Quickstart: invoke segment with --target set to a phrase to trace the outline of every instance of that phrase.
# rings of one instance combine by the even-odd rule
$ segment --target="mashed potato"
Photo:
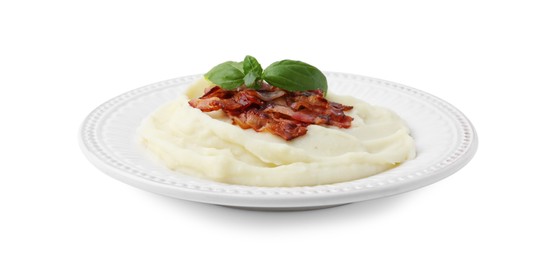
[[[160,108],[144,121],[139,131],[141,142],[170,169],[224,183],[257,186],[279,187],[308,186],[341,182],[364,178],[392,168],[405,161],[415,157],[415,144],[404,122],[394,113],[387,109],[370,105],[356,98],[337,96],[329,92],[328,100],[355,107],[345,114],[353,117],[352,127],[345,129],[313,125],[308,126],[307,134],[290,141],[266,132],[256,132],[251,129],[245,130],[236,125],[220,111],[205,113],[188,105],[188,100],[201,96],[210,83],[202,78],[191,86],[176,100]]]

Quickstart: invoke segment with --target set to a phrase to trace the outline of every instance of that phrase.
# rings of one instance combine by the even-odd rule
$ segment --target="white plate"
[[[351,95],[364,100],[369,103],[386,107],[392,109],[406,121],[416,142],[417,148],[417,157],[395,168],[374,176],[349,182],[308,187],[276,188],[256,187],[225,184],[202,179],[171,171],[149,157],[136,140],[136,129],[145,118],[161,105],[173,100],[182,93],[184,89],[202,75],[190,76],[164,81],[136,89],[111,99],[94,110],[83,122],[80,132],[80,144],[85,154],[92,163],[107,174],[123,182],[148,191],[181,199],[222,205],[267,210],[297,210],[327,207],[388,196],[412,190],[433,183],[454,173],[471,160],[477,148],[477,136],[471,123],[459,110],[441,99],[419,90],[395,83],[367,77],[340,73],[326,73],[329,84],[329,91],[344,95]]]

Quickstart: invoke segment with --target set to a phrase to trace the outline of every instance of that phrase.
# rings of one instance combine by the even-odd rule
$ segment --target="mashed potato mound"
[[[405,123],[394,113],[387,109],[370,105],[360,100],[345,96],[327,95],[329,100],[355,107],[346,114],[354,118],[351,127],[347,129],[314,125],[309,125],[307,134],[290,141],[266,132],[256,132],[251,129],[245,130],[236,125],[220,111],[205,113],[188,105],[190,99],[201,96],[205,88],[211,86],[211,82],[201,79],[188,88],[178,99],[161,107],[145,120],[138,131],[143,144],[169,168],[183,173],[224,183],[254,186],[279,187],[309,186],[349,181],[370,176],[392,168],[405,161],[415,157],[415,144]]]

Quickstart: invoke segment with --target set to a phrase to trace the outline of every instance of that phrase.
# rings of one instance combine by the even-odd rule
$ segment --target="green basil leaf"
[[[227,61],[218,65],[214,67],[208,72],[203,76],[207,79],[213,83],[225,89],[229,90],[234,89],[244,84],[243,64],[240,62]]]
[[[313,66],[300,61],[290,60],[281,60],[283,61],[274,62],[263,71],[262,78],[270,84],[276,87],[291,91],[301,91],[319,89],[326,95],[328,88],[326,77],[320,70]]]
[[[249,55],[247,55],[244,60],[243,63],[243,71],[245,75],[244,80],[245,85],[248,87],[254,87],[257,80],[258,81],[261,77],[261,73],[262,75],[263,70],[259,62],[253,57]]]
[[[254,88],[256,84],[256,81],[260,78],[259,75],[258,75],[253,72],[250,72],[246,74],[244,78],[244,83],[247,87]]]

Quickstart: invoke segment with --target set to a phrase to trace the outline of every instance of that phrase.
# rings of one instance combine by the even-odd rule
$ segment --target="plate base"
[[[343,203],[345,204],[341,204],[322,206],[300,207],[245,207],[233,206],[217,205],[220,206],[241,210],[258,211],[278,212],[297,211],[306,211],[324,209],[341,206],[350,204],[352,203]]]

